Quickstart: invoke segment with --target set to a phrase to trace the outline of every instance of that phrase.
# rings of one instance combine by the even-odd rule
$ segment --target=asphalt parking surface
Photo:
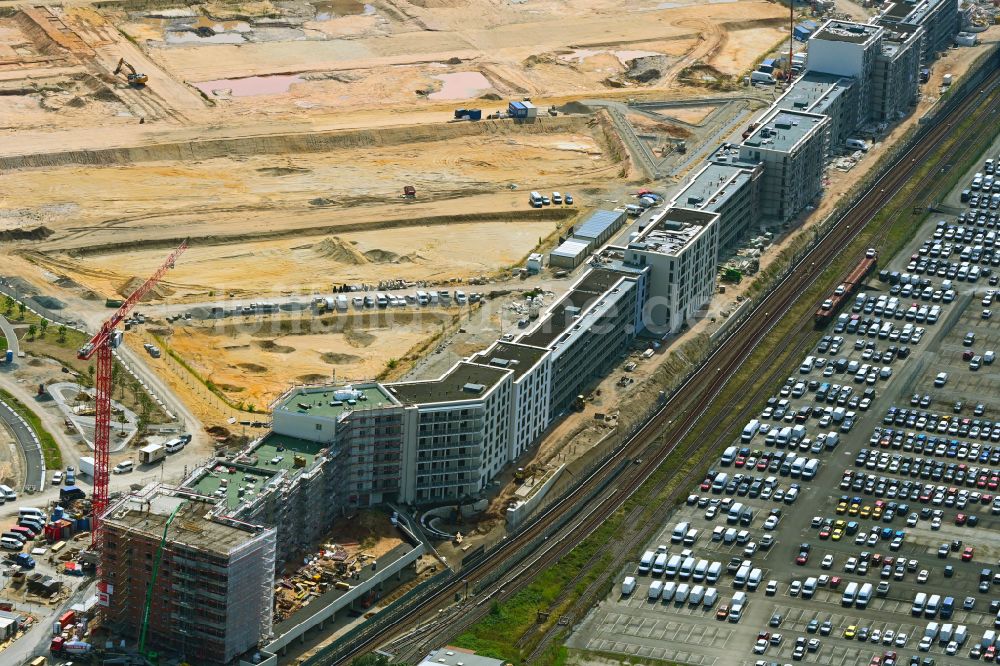
[[[858,381],[849,373],[789,368],[790,388],[802,380],[807,386],[801,397],[781,396],[775,386],[775,400],[788,399],[791,409],[837,405],[818,401],[809,381],[852,387],[854,399],[871,387],[876,391],[866,411],[856,407],[856,423],[833,450],[799,451],[796,455],[820,459],[819,473],[811,480],[784,475],[768,460],[765,471],[716,463],[713,472],[753,475],[758,481],[773,476],[772,491],[799,484],[802,492],[793,504],[753,496],[744,489],[733,493],[692,488],[695,499],[680,508],[646,549],[665,547],[672,556],[689,547],[691,558],[722,562],[723,574],[716,584],[687,579],[687,584],[718,588],[719,600],[712,608],[647,599],[651,581],[683,581],[679,578],[638,573],[639,558],[617,577],[613,590],[573,631],[568,647],[693,664],[795,663],[792,654],[797,637],[820,638],[819,650],[806,652],[800,663],[841,665],[866,664],[892,650],[898,654],[895,664],[908,664],[912,655],[933,659],[935,664],[969,664],[971,650],[993,626],[997,613],[989,609],[991,601],[1000,599],[1000,575],[985,593],[978,590],[983,567],[1000,574],[1000,500],[1000,444],[1000,361],[972,370],[962,353],[1000,350],[1000,300],[992,305],[997,314],[984,318],[981,298],[990,286],[985,275],[973,283],[907,268],[929,258],[921,244],[932,238],[941,220],[950,225],[954,252],[938,259],[943,271],[960,269],[962,248],[983,244],[976,234],[1000,230],[1000,220],[968,221],[942,215],[930,218],[903,253],[878,268],[929,278],[934,295],[890,292],[891,285],[874,274],[862,290],[872,299],[897,297],[901,314],[912,305],[941,308],[936,323],[885,316],[902,339],[905,325],[924,330],[918,342],[839,332],[830,324],[824,333],[844,338],[838,351],[813,349],[809,355],[890,367],[892,376]],[[712,540],[716,525],[749,531],[748,542],[760,543],[765,519],[773,507],[782,510],[773,545],[746,558],[764,574],[758,590],[747,592],[748,603],[738,623],[717,619],[715,610],[733,600],[735,576],[725,570],[732,557],[744,558],[744,544]],[[936,640],[928,651],[918,651],[918,643],[930,621],[968,626],[968,637],[953,657]],[[952,618],[913,616],[910,608],[918,592],[956,599]],[[842,595],[849,582],[878,584],[884,580],[890,584],[885,597],[874,595],[866,608],[842,605]],[[726,511],[707,519],[705,501],[720,503],[728,499],[751,507],[755,513],[750,527],[727,524]],[[836,590],[820,585],[811,599],[790,595],[790,583],[824,575],[843,579]],[[734,441],[756,458],[785,451],[759,433],[749,443]],[[700,532],[693,546],[670,542],[674,525],[685,521]],[[804,418],[807,439],[839,428],[812,415]],[[842,534],[821,539],[813,518],[846,523]],[[782,634],[781,643],[754,655],[753,645],[760,631]],[[850,626],[881,634],[879,643],[844,638]],[[916,422],[884,422],[892,408],[914,410]],[[863,559],[867,554],[868,572],[844,571],[849,557]],[[806,631],[812,619],[833,625],[828,636]],[[811,544],[807,563],[794,563],[801,543]],[[621,583],[627,575],[636,578],[635,591],[623,596]],[[875,558],[895,558],[885,579]],[[975,515],[978,526],[956,525],[957,515]],[[758,417],[761,422],[777,429],[797,423]],[[896,560],[916,560],[916,566],[896,574]],[[898,529],[904,533],[900,547],[890,551],[890,541]],[[896,494],[908,482],[908,491],[928,498],[924,501]],[[764,590],[769,580],[779,581],[776,595],[768,596]],[[925,406],[911,405],[912,395],[930,397]],[[876,348],[880,357],[895,345],[893,360],[874,359]],[[784,616],[779,628],[767,626],[774,613]],[[939,372],[949,373],[944,387],[934,387]],[[873,463],[859,462],[858,454],[867,448]],[[974,546],[972,561],[962,561],[962,551]],[[952,451],[926,445],[934,437]],[[942,298],[950,279],[955,299]],[[821,569],[823,557],[833,555],[832,567]],[[965,597],[976,598],[971,610],[963,610]],[[976,337],[972,346],[962,343],[970,330]],[[937,556],[942,543],[949,545],[947,558]],[[907,515],[917,513],[915,526],[906,526]],[[972,240],[962,240],[963,229],[972,229]],[[884,519],[889,507],[898,509],[890,521]],[[883,642],[887,629],[894,634],[890,645]],[[910,353],[902,359],[897,348],[908,346]],[[853,298],[840,311],[851,315]],[[977,418],[980,436],[969,435]],[[997,435],[991,440],[989,434],[995,418]],[[837,508],[845,494],[848,498],[841,514]],[[1000,274],[987,260],[978,264]],[[902,646],[895,639],[901,632],[907,636]],[[957,190],[969,187],[970,173]],[[972,413],[979,403],[984,413]],[[926,582],[917,579],[926,570]]]

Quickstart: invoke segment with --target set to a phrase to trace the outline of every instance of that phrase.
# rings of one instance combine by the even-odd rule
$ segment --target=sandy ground
[[[358,317],[349,323],[341,323],[337,317],[323,319],[330,332],[310,333],[323,328],[315,319],[304,323],[305,330],[285,335],[268,327],[258,331],[246,332],[235,328],[192,326],[177,327],[166,340],[170,348],[182,355],[195,371],[215,384],[234,402],[245,402],[263,410],[292,384],[369,380],[386,370],[391,359],[399,360],[413,348],[440,331],[443,324],[450,324],[451,314],[415,313],[395,313],[391,321],[372,321],[371,317]]]

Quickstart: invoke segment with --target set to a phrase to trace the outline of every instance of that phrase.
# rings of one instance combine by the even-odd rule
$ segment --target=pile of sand
[[[356,347],[367,347],[374,343],[377,338],[372,334],[365,331],[354,329],[349,329],[344,332],[344,336],[349,345]]]
[[[315,252],[322,257],[330,259],[339,263],[354,265],[360,265],[369,263],[369,259],[350,244],[335,236],[331,236],[316,244],[314,247]]]
[[[411,254],[401,255],[394,252],[376,248],[363,253],[368,260],[373,263],[413,263],[425,258],[415,253]]]
[[[136,291],[140,287],[144,284],[146,280],[137,276],[131,276],[115,291],[121,296],[126,298]],[[173,290],[161,283],[157,283],[144,295],[141,301],[146,302],[155,298],[161,299],[169,296],[173,294]]]
[[[354,363],[362,360],[361,357],[349,354],[331,352],[327,352],[320,356],[321,360],[330,364],[345,364]]]

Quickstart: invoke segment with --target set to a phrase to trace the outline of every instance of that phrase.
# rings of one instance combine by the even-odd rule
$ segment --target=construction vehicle
[[[148,76],[143,73],[138,73],[135,68],[122,57],[120,59],[114,72],[116,76],[124,69],[128,70],[126,77],[130,85],[137,86],[144,86],[148,81]]]
[[[403,194],[404,198],[416,198],[416,191],[414,186],[410,185],[406,185],[403,189],[405,194]]]

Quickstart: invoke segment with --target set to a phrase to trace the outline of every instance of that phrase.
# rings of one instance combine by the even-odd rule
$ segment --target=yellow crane
[[[138,73],[135,68],[122,57],[119,61],[115,70],[114,71],[114,75],[118,75],[123,69],[128,69],[127,77],[128,83],[135,86],[142,86],[146,84],[148,80],[148,76],[143,73]]]

